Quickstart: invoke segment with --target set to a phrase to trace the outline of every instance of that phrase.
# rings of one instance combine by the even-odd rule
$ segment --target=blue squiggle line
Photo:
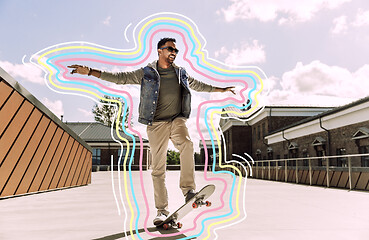
[[[133,160],[135,145],[135,138],[130,134],[126,132],[123,123],[123,130],[128,136],[132,137],[133,141],[133,153],[131,156],[129,164],[129,174],[132,192],[138,215],[136,219],[136,231],[140,239],[142,239],[139,235],[138,229],[137,229],[140,213],[136,197],[134,191],[132,178],[131,167]],[[197,65],[205,69],[218,75],[237,77],[248,77],[252,79],[255,87],[256,82],[252,75],[246,74],[235,74],[221,73],[202,65],[198,56],[194,54],[195,49],[193,46],[192,49],[190,55],[197,59]],[[155,27],[161,25],[169,25],[174,26],[180,28],[186,32],[190,40],[195,47],[196,45],[191,36],[190,32],[186,29],[179,25],[171,23],[157,23],[149,28],[146,33],[144,37],[144,42],[146,42],[147,37],[150,31]],[[139,56],[132,58],[124,59],[126,58],[117,58],[102,54],[91,52],[83,52],[83,54],[89,54],[103,57],[123,61],[131,61],[140,58],[144,53],[146,49],[146,45],[144,45],[143,51]],[[104,92],[97,88],[92,85],[78,82],[66,81],[61,80],[57,75],[57,79],[61,82],[69,84],[75,84],[88,87],[92,87],[102,93],[104,93],[110,96],[114,96],[122,98],[122,96]],[[60,54],[48,59],[47,63],[57,69],[54,65],[49,62],[49,60],[53,59],[57,57],[62,57],[67,55],[71,55],[82,54],[77,52],[70,53]],[[228,171],[218,171],[218,173],[226,173],[230,174],[235,178],[234,174]],[[202,221],[202,226],[204,226],[204,222],[216,218],[207,218]],[[215,150],[214,141],[212,135],[210,134],[213,147]],[[124,113],[126,113],[127,108],[127,104],[125,104]],[[209,126],[206,120],[206,125],[209,132]],[[215,170],[215,166],[213,166],[213,172],[217,174]],[[126,103],[127,99],[123,97],[124,102]],[[232,188],[232,193],[234,188],[234,182]],[[253,90],[249,92],[249,97],[250,95]],[[58,69],[57,71],[58,75],[60,72]],[[201,232],[205,231],[203,227]],[[234,105],[230,106],[238,107]],[[232,206],[230,206],[232,210],[233,211]],[[207,108],[206,112],[209,110]],[[126,118],[124,116],[123,120]],[[213,165],[216,163],[214,161]],[[223,215],[219,217],[224,217]]]
[[[59,78],[60,71],[54,64],[50,63],[51,60],[60,56],[67,55],[71,54],[69,53],[65,53],[67,54],[60,54],[49,58],[46,62],[47,63],[55,69],[56,69],[56,75],[55,75],[57,80],[63,83],[71,84],[75,85],[79,85],[93,88],[102,93],[109,96],[116,97],[123,99],[124,103],[124,108],[122,122],[122,126],[123,132],[127,135],[132,138],[133,145],[132,148],[132,153],[130,158],[129,165],[130,186],[132,190],[132,191],[134,195],[133,183],[132,179],[131,168],[134,157],[135,149],[136,145],[136,141],[134,136],[128,132],[126,130],[125,125],[124,127],[125,118],[128,106],[126,98],[120,95],[114,94],[107,92],[104,91],[97,87],[93,85],[79,82],[70,81],[66,81]],[[136,233],[137,231],[139,238],[138,228],[138,226],[137,228],[139,216],[140,216],[139,211],[137,199],[134,196],[134,201],[138,212],[138,216],[136,222]]]
[[[228,171],[216,171],[215,169],[216,165],[216,161],[213,161],[212,166],[212,172],[216,174],[225,173],[232,175],[233,178],[233,182],[230,193],[230,199],[229,203],[230,211],[229,213],[213,217],[211,217],[204,219],[201,223],[202,227],[203,226],[201,231],[196,235],[190,236],[191,237],[181,238],[184,239],[189,239],[193,237],[197,237],[201,236],[204,231],[205,227],[204,223],[207,221],[218,219],[232,215],[234,211],[232,206],[233,194],[235,186],[236,176],[232,172]],[[213,109],[220,109],[225,108],[231,106],[235,107],[239,109],[244,109],[251,105],[251,100],[250,103],[243,107],[239,107],[233,104],[228,104],[223,106],[219,106],[207,108],[205,112],[205,116],[207,116],[209,111]],[[205,123],[209,134],[211,139],[213,152],[213,159],[216,159],[216,153],[214,139],[212,135],[212,131],[210,129],[207,118],[205,118]],[[250,95],[251,90],[248,94]],[[253,90],[256,89],[255,86]],[[221,161],[221,159],[218,160]]]

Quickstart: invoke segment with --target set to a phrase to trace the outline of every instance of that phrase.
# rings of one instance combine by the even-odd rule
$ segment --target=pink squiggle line
[[[66,79],[85,81],[90,82],[97,85],[102,88],[113,92],[122,93],[128,96],[130,104],[131,110],[133,107],[133,103],[132,105],[133,100],[131,96],[128,92],[121,90],[114,89],[106,86],[96,81],[88,79],[80,78],[71,78],[65,75],[67,71],[68,73],[68,69],[61,65],[60,66],[59,62],[75,61],[91,61],[120,66],[135,66],[140,64],[147,60],[150,55],[152,51],[152,46],[153,38],[158,31],[156,31],[150,36],[148,53],[141,61],[134,63],[120,63],[112,62],[97,60],[89,58],[75,58],[67,59],[56,61],[56,64],[59,64],[58,66],[64,69],[63,77]],[[139,131],[134,130],[131,126],[132,111],[130,111],[129,116],[128,125],[128,129],[133,133],[137,134],[139,138],[140,144],[139,168],[140,173],[140,177],[141,189],[146,207],[146,215],[144,223],[144,229],[146,233],[150,234],[149,230],[147,229],[147,225],[150,213],[150,208],[148,202],[144,185],[142,164],[143,160],[143,142],[142,137]]]
[[[206,180],[219,180],[225,182],[225,187],[222,193],[222,201],[223,203],[221,207],[213,210],[210,210],[198,215],[194,221],[194,228],[186,230],[187,231],[182,231],[176,234],[167,234],[164,236],[172,236],[187,232],[195,229],[197,225],[196,220],[202,215],[206,213],[206,212],[210,212],[215,211],[224,207],[224,203],[223,198],[227,184],[224,179],[218,178],[212,178],[210,179],[206,177],[206,172],[204,172]],[[136,131],[132,129],[129,122],[129,129],[140,137],[141,150],[140,157],[140,168],[141,186],[143,191],[146,207],[147,205],[147,210],[149,209],[145,192],[143,184],[142,171],[142,138],[140,134]],[[63,62],[68,61],[91,61],[110,64],[116,65],[120,65],[129,66],[137,65],[145,61],[149,57],[145,57],[142,61],[132,64],[124,64],[114,63],[92,59],[69,59],[63,60]],[[86,79],[76,78],[78,80],[91,82],[109,90],[115,92],[120,92],[126,94],[129,98],[131,102],[131,108],[132,106],[132,100],[131,96],[127,92],[109,88],[95,81]],[[188,51],[188,46],[186,42],[183,34],[177,31],[169,29],[162,29],[154,32],[149,42],[152,43],[152,39],[154,35],[158,32],[167,31],[176,33],[182,36],[186,47],[184,55],[186,55]],[[201,72],[194,68],[191,62],[184,56],[184,59],[184,60],[190,64],[192,69],[206,77],[213,80],[223,82],[230,82],[228,81],[220,80],[201,73]],[[151,235],[158,236],[162,236],[162,235],[150,233],[147,229],[147,224],[149,213],[148,215],[148,210],[145,221],[145,225],[144,227],[146,232]],[[204,145],[204,139],[199,128],[199,115],[200,107],[198,112],[197,121],[197,128],[201,138]],[[199,106],[209,103],[226,101],[226,100],[230,99],[234,100],[234,98],[228,98],[224,100],[208,101],[203,103]],[[206,166],[208,162],[208,157],[206,154]],[[149,52],[151,52],[152,48],[150,43]],[[63,76],[67,79],[69,78],[64,74]],[[66,72],[67,68],[62,67]],[[240,81],[238,82],[245,83],[244,81]],[[207,151],[206,146],[204,151]],[[204,169],[207,171],[207,168]],[[242,100],[239,101],[242,102]]]
[[[222,193],[221,194],[221,206],[215,209],[204,211],[197,215],[195,219],[193,221],[193,227],[189,229],[181,231],[177,233],[169,234],[168,234],[163,235],[167,237],[172,236],[176,236],[196,229],[197,225],[197,220],[202,216],[207,213],[213,212],[221,209],[225,207],[224,201],[223,199],[228,185],[226,181],[224,179],[220,178],[209,178],[206,176],[207,172],[206,167],[204,173],[204,177],[207,181],[216,180],[217,180],[224,183],[225,188],[224,186]],[[189,48],[185,38],[184,34],[178,31],[171,29],[165,29],[165,31],[172,32],[177,34],[180,35],[183,41],[185,46],[185,50],[183,56],[183,60],[189,63],[192,69],[196,72],[209,79],[220,82],[230,82],[228,81],[215,78],[214,78],[201,72],[197,70],[186,56],[187,56],[188,50]],[[203,143],[204,145],[204,139],[199,127],[199,115],[200,117],[199,111],[201,108],[200,106],[199,108],[196,121],[197,123],[197,128]],[[201,106],[207,103],[227,101],[227,100],[232,99],[234,100],[234,98],[227,98],[223,100],[207,101],[199,105]],[[242,90],[241,92],[246,91],[247,89],[247,84],[244,81],[240,80],[235,80],[232,82],[238,82],[246,85]],[[207,154],[205,160],[205,165],[207,165],[208,161],[208,159]],[[242,95],[242,99],[238,101],[241,102],[245,101],[245,99]],[[150,233],[150,235],[159,236],[164,236],[162,235],[154,234]]]
[[[63,62],[67,62],[74,61],[74,62],[81,61],[86,61],[86,59],[82,58],[72,58],[70,59],[66,59],[60,60],[55,62],[55,64],[64,70],[63,75],[65,79],[75,80],[92,83],[99,86],[99,87],[107,90],[113,92],[126,95],[129,99],[129,106],[132,110],[133,106],[133,103],[132,105],[133,99],[132,97],[127,91],[114,89],[106,86],[96,81],[88,79],[83,78],[69,77],[65,74],[68,72],[68,69],[59,63]],[[140,132],[132,128],[131,123],[132,113],[130,110],[128,118],[128,129],[133,133],[137,134],[139,138],[140,146],[140,156],[139,161],[140,163],[139,168],[141,172],[142,170],[143,150],[143,141]],[[143,185],[142,184],[142,189],[144,189]],[[142,181],[143,183],[143,179],[141,179]],[[144,193],[145,195],[145,190]]]
[[[197,225],[197,220],[203,215],[215,211],[222,209],[225,205],[223,200],[228,184],[224,179],[220,178],[207,178],[207,172],[208,158],[206,146],[204,138],[200,130],[199,123],[201,107],[206,104],[211,103],[216,103],[223,102],[229,100],[234,100],[241,103],[245,101],[245,97],[241,94],[241,99],[237,101],[235,98],[228,98],[221,100],[206,101],[200,104],[198,110],[196,121],[197,128],[204,146],[205,151],[205,164],[204,177],[207,181],[216,180],[223,182],[225,186],[221,194],[221,206],[215,209],[208,210],[201,213],[197,215],[193,222],[194,223],[194,227],[190,229],[185,230],[175,234],[168,234],[164,236],[174,236],[196,229]],[[181,36],[185,46],[185,50],[183,56],[183,60],[187,62],[191,67],[194,71],[207,78],[215,81],[222,82],[230,82],[230,81],[214,78],[197,70],[193,65],[190,60],[186,57],[188,52],[189,47],[188,46],[184,34],[178,31],[170,29],[165,29],[169,32],[173,32]],[[241,80],[232,80],[239,83],[245,84],[245,87],[240,91],[242,93],[247,90],[247,83]]]
[[[55,64],[60,67],[64,70],[63,77],[66,79],[75,80],[92,83],[104,89],[121,94],[122,94],[126,95],[129,99],[129,105],[132,110],[133,106],[133,99],[132,97],[127,91],[114,89],[106,86],[96,81],[88,79],[82,78],[74,78],[66,76],[68,69],[59,63],[62,62],[68,62],[75,61],[73,62],[83,61],[92,61],[104,63],[109,63],[103,61],[91,59],[81,58],[69,58],[71,59],[67,59],[56,61]],[[142,166],[143,158],[143,143],[142,136],[139,131],[134,130],[131,125],[132,111],[130,111],[129,114],[128,125],[128,129],[133,133],[138,135],[140,144],[139,168],[140,172],[141,190],[143,194],[144,199],[146,206],[147,212],[146,210],[145,227],[145,231],[149,232],[146,226],[148,221],[149,215],[149,206],[143,182],[143,176],[142,172],[143,170]]]
[[[204,147],[205,159],[204,174],[204,178],[208,181],[215,180],[219,180],[225,184],[225,187],[221,193],[220,197],[221,199],[221,203],[220,207],[211,210],[207,210],[198,215],[194,220],[195,226],[196,228],[196,223],[198,219],[199,219],[201,215],[222,209],[225,205],[224,201],[224,197],[226,190],[227,186],[227,182],[224,179],[220,178],[208,178],[207,176],[208,158],[208,153],[204,137],[203,136],[200,129],[200,117],[202,105],[203,106],[207,104],[224,102],[230,100],[232,100],[236,102],[241,103],[245,101],[245,97],[242,93],[247,90],[247,83],[241,80],[232,80],[232,82],[236,82],[241,83],[245,85],[243,89],[240,92],[241,98],[242,99],[238,100],[232,97],[229,97],[224,99],[218,100],[214,100],[206,101],[201,103],[198,108],[196,120],[196,124],[197,130],[200,136],[202,143]],[[193,65],[191,61],[185,57],[187,54],[188,48],[187,43],[188,42],[184,41],[185,49],[184,57],[183,58],[191,67],[194,71],[203,76],[209,79],[219,82],[229,82],[231,81],[217,79],[210,76],[197,70]],[[184,40],[184,38],[183,34],[179,33],[182,37]]]

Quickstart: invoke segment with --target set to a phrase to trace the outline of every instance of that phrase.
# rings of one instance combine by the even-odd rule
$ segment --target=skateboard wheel
[[[183,224],[179,222],[177,224],[177,228],[182,228]]]
[[[192,206],[194,209],[198,208],[198,206],[196,202],[195,201],[192,205]]]
[[[169,224],[164,224],[163,227],[166,231],[167,230],[169,229]]]
[[[206,206],[209,207],[213,204],[209,201],[206,201]]]

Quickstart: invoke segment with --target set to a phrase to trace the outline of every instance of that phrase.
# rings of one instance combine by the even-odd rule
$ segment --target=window
[[[364,167],[369,167],[369,156],[362,156],[361,159],[361,166]],[[359,149],[359,153],[362,154],[369,153],[369,146],[360,146]]]
[[[229,130],[225,132],[224,135],[225,141],[225,145],[227,153],[227,154],[232,153],[232,150],[229,148],[231,147],[230,144],[231,140],[230,138],[230,134],[229,134],[231,130]],[[210,146],[209,148],[211,148]],[[209,152],[210,154],[210,151]]]
[[[291,151],[290,149],[290,154],[291,158],[298,158],[298,149],[292,149]]]
[[[118,149],[118,160],[122,152],[122,159],[121,157],[120,162],[121,160],[120,165],[124,165],[125,157],[126,159],[127,149],[125,148],[123,148],[123,153],[121,149]],[[126,165],[130,165],[129,164],[131,160],[131,151],[130,151],[127,157],[126,164]],[[134,159],[132,159],[132,165],[134,165]]]
[[[269,160],[273,160],[273,152],[272,151],[267,153],[268,154],[268,158]],[[271,162],[271,166],[275,166],[275,162]]]
[[[337,167],[345,167],[349,166],[347,164],[347,158],[343,157],[337,157]],[[336,150],[336,155],[345,155],[346,153],[346,149],[344,148],[339,148],[337,149]]]
[[[101,159],[101,149],[99,149],[93,148],[92,151],[93,149],[92,156],[92,164],[95,165],[100,165]]]
[[[258,139],[259,141],[261,137],[260,134],[261,134],[260,131],[260,124],[257,128]]]
[[[309,160],[308,159],[304,159],[302,162],[303,166],[309,166]],[[308,150],[304,151],[303,150],[302,157],[305,158],[309,157],[309,155],[308,155],[307,151]]]
[[[315,151],[317,152],[317,157],[323,157],[324,155],[324,150],[319,150]],[[323,166],[323,161],[321,158],[317,160],[317,166]]]
[[[265,123],[263,123],[262,126],[262,136],[264,137],[266,134]]]
[[[288,154],[284,154],[283,159],[288,159]],[[283,164],[280,166],[286,166],[286,161],[280,162]],[[288,160],[287,162],[287,167],[288,165]]]
[[[289,150],[290,154],[289,153],[290,157],[291,158],[298,158],[298,149],[297,148]],[[296,161],[298,160],[294,160],[292,161],[288,161],[288,166],[296,166]]]
[[[258,149],[256,151],[256,158],[257,160],[261,160],[262,159],[261,156],[261,151],[262,150]]]

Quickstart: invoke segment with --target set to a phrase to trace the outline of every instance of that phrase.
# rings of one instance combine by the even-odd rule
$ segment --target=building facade
[[[239,117],[240,115],[236,114],[237,112],[241,114],[242,110],[232,107],[227,107],[225,110],[229,112],[236,112],[234,113],[228,113],[224,115],[220,122],[220,125],[224,135],[224,138],[227,155],[227,159],[231,159],[232,154],[244,155],[246,153],[253,157],[254,160],[272,159],[276,157],[274,153],[266,141],[265,136],[276,130],[310,117],[332,109],[331,107],[296,107],[274,106],[267,106],[260,109],[254,113],[246,117]]]
[[[367,97],[343,106],[334,108],[294,107],[266,107],[259,111],[255,117],[250,120],[242,119],[228,119],[235,116],[226,115],[227,119],[221,119],[221,126],[224,132],[224,139],[231,142],[224,144],[229,160],[232,153],[242,154],[233,146],[237,145],[238,149],[242,149],[254,159],[255,163],[252,167],[253,177],[264,179],[314,185],[362,190],[369,190],[369,97]],[[233,131],[241,132],[245,140],[234,142]]]
[[[347,105],[333,109],[277,130],[265,136],[268,146],[273,152],[275,158],[293,158],[316,157],[339,155],[345,155],[365,153],[369,153],[369,97],[368,97]],[[355,167],[369,167],[369,163],[367,157],[355,158],[351,164]],[[330,160],[330,165],[340,167],[347,167],[347,159],[336,158]],[[321,160],[316,160],[313,165],[325,166],[325,163]]]
[[[141,165],[143,170],[149,169],[151,162],[151,153],[150,155],[148,140],[143,139],[142,152],[142,161],[140,158],[140,139],[136,136],[134,136],[135,144],[133,144],[133,139],[122,131],[119,131],[119,137],[116,131],[110,127],[98,122],[68,122],[67,125],[70,128],[92,148],[92,162],[94,170],[109,170],[112,164],[111,161],[113,160],[114,169],[117,169],[117,165],[124,166],[131,166],[131,170],[139,170]],[[131,154],[133,150],[135,154]]]

